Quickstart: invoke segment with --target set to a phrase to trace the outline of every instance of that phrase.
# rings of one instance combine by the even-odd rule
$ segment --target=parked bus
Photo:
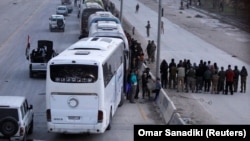
[[[124,45],[123,40],[115,38],[109,38],[105,37],[101,38],[91,37],[89,38],[84,38],[76,42],[57,56],[50,60],[47,67],[46,84],[46,110],[48,131],[58,133],[73,133],[77,134],[84,133],[103,133],[111,128],[111,121],[118,107],[122,105],[124,100],[123,87],[125,86],[123,82],[124,68],[123,64],[124,60]]]
[[[92,23],[97,23],[99,21],[113,21],[117,23],[117,24],[121,24],[120,20],[111,13],[112,12],[106,11],[98,11],[95,13],[90,15],[88,19],[88,29],[87,27],[88,31]]]
[[[104,4],[102,0],[82,0],[83,5],[85,3],[92,2],[96,2],[97,3],[104,8]]]
[[[80,15],[80,34],[79,39],[83,38],[88,36],[88,30],[87,32],[88,24],[88,19],[90,15],[98,11],[104,11],[104,8],[102,7],[98,4],[94,2],[87,2],[89,3],[85,3],[84,5],[85,6],[81,8]]]
[[[92,23],[89,30],[88,38],[89,37],[109,37],[122,39],[124,42],[124,46],[127,51],[125,55],[124,61],[125,67],[126,75],[128,74],[129,68],[131,61],[129,45],[127,37],[123,29],[121,24],[114,21],[99,21],[95,23]],[[126,81],[126,78],[123,79]]]

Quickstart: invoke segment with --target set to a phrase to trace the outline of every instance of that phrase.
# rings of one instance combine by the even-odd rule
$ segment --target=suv
[[[29,105],[27,100],[25,97],[21,96],[0,96],[0,138],[3,138],[11,140],[17,140],[26,141],[26,138],[28,134],[32,134],[33,130],[33,117],[34,119],[33,105]]]
[[[55,15],[51,15],[49,19],[49,28],[51,32],[55,29],[58,30],[62,30],[64,33],[65,27],[65,17],[63,15],[59,15],[53,14]]]

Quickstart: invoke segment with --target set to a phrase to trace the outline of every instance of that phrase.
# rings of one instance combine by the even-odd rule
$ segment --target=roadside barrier
[[[186,123],[181,117],[179,113],[177,113],[177,110],[173,102],[169,97],[165,91],[163,90],[165,89],[161,89],[160,93],[159,94],[157,101],[156,99],[156,104],[159,108],[163,118],[166,123],[166,124],[173,125],[186,125]],[[150,71],[151,79],[156,80],[155,76]],[[144,69],[148,67],[145,64],[144,63],[143,65]]]

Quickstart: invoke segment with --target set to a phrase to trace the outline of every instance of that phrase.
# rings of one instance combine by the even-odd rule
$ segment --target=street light
[[[161,31],[160,33],[161,27],[160,23],[161,25],[161,18],[162,14],[163,14],[161,10],[162,10],[162,5],[161,7],[162,3],[161,0],[159,0],[158,16],[158,28],[157,43],[157,53],[156,58],[157,56],[156,61],[156,77],[157,77],[161,78],[159,76],[160,66],[159,68],[160,62],[160,43],[161,33],[160,35]]]
[[[119,16],[121,24],[122,24],[122,15],[123,11],[122,13],[123,9],[123,0],[120,0],[121,4],[120,2],[120,14],[119,15],[121,16]]]

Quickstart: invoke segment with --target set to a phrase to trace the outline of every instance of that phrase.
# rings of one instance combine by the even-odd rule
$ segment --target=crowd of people
[[[129,41],[130,49],[130,55],[131,59],[129,72],[127,76],[127,99],[133,104],[138,97],[141,88],[141,90],[143,99],[147,97],[149,100],[153,93],[155,93],[153,100],[157,99],[159,92],[161,88],[169,89],[173,89],[179,92],[205,93],[218,94],[222,93],[226,95],[231,94],[232,95],[237,92],[246,93],[246,86],[248,73],[246,67],[242,66],[240,70],[237,65],[234,66],[228,65],[226,69],[222,66],[219,67],[216,62],[212,63],[211,61],[200,60],[200,63],[192,62],[188,59],[179,60],[179,62],[175,62],[174,58],[171,59],[169,64],[164,58],[160,64],[160,72],[161,76],[155,80],[152,80],[150,74],[150,68],[147,67],[146,69],[142,70],[143,63],[152,63],[155,61],[155,57],[156,45],[153,40],[149,40],[145,50],[147,54],[148,59],[145,59],[145,54],[140,42],[134,39],[130,34],[126,32]],[[160,89],[158,91],[154,89]]]
[[[150,100],[156,100],[159,94],[161,87],[160,77],[155,80],[151,79],[150,70],[150,68],[146,67],[148,68],[143,69],[142,65],[146,62],[144,51],[142,47],[140,42],[139,42],[135,39],[127,32],[125,32],[127,36],[129,42],[130,50],[130,57],[131,59],[129,72],[127,75],[127,79],[126,90],[127,98],[130,102],[131,103],[135,103],[135,99],[139,99],[139,93],[141,90],[143,99],[147,98]],[[148,57],[147,62],[152,62],[152,64],[155,60],[155,57],[156,45],[154,41],[155,40],[149,40],[146,48],[145,52],[147,52]],[[151,94],[154,93],[154,95]]]
[[[149,73],[150,69],[148,68],[142,70],[143,63],[155,63],[155,54],[157,46],[153,40],[148,40],[148,44],[145,48],[145,52],[147,53],[147,59],[145,59],[145,54],[140,42],[134,39],[129,33],[125,31],[129,42],[130,50],[130,56],[131,60],[129,73],[127,75],[127,83],[126,87],[127,99],[133,104],[138,97],[141,88],[142,98],[148,97],[150,100],[150,95],[155,92],[154,100],[156,100],[158,95],[161,88],[169,89],[173,89],[179,92],[206,93],[219,94],[221,93],[226,95],[231,94],[232,95],[237,92],[246,93],[246,85],[248,73],[245,66],[241,66],[240,70],[237,65],[234,66],[228,65],[226,69],[222,66],[219,67],[216,62],[212,63],[211,61],[200,60],[198,63],[192,62],[188,59],[179,60],[178,64],[173,57],[168,64],[164,58],[160,64],[160,70],[161,76],[155,80],[152,80]],[[159,89],[159,91],[155,91],[155,89]],[[157,86],[160,84],[160,87]]]
[[[212,63],[211,61],[207,61],[201,60],[198,65],[194,62],[194,63],[187,59],[180,60],[177,64],[173,57],[168,65],[167,60],[163,60],[160,65],[161,80],[163,88],[175,89],[179,92],[190,92],[188,91],[199,93],[206,92],[204,93],[220,94],[218,93],[226,94],[230,94],[232,95],[237,92],[246,93],[246,84],[248,73],[246,68],[244,65],[240,70],[236,64],[234,68],[229,64],[226,69],[223,66],[219,67],[216,62]]]

